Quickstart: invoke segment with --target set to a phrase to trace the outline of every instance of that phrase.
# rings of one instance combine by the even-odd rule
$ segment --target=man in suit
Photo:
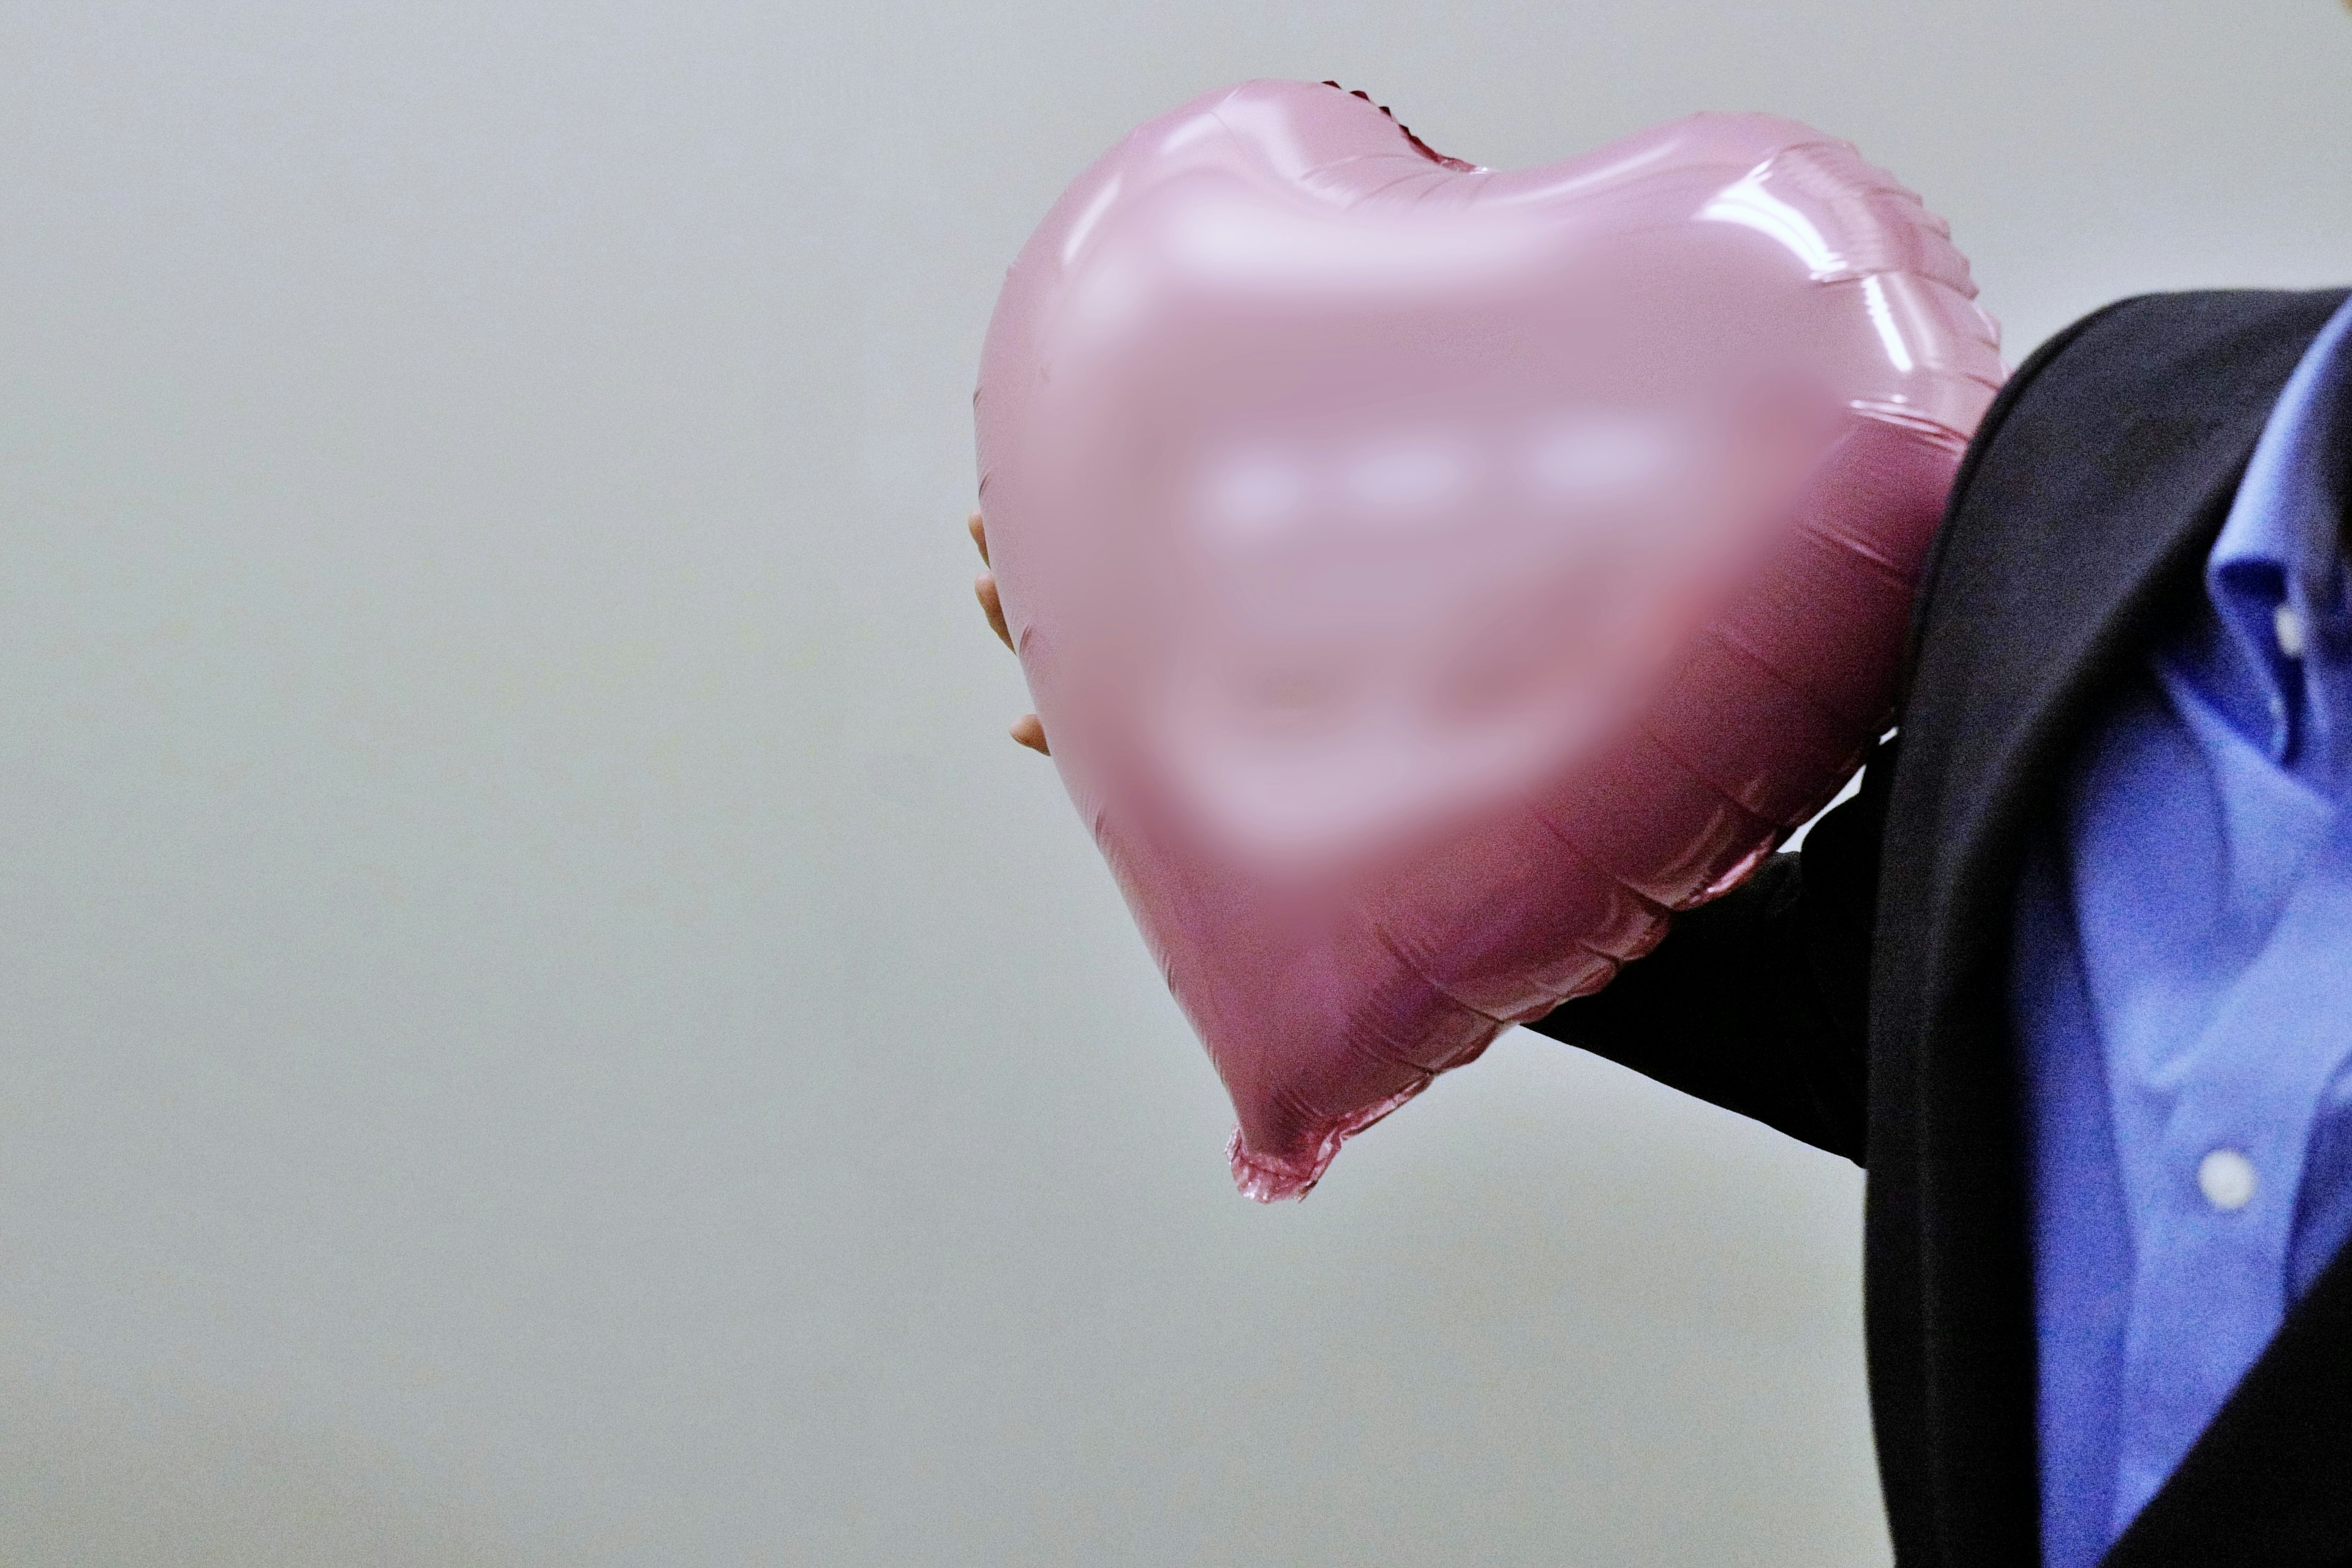
[[[1922,581],[1896,732],[1869,760],[1859,793],[1734,893],[1681,917],[1656,952],[1534,1026],[1865,1165],[1869,1373],[1880,1465],[1897,1561],[1907,1568],[2352,1564],[2352,1263],[2336,1256],[2352,1228],[2352,605],[2344,563],[2352,498],[2352,304],[2342,292],[2151,295],[2108,307],[2046,343],[2007,384],[1972,442]],[[1034,716],[1014,735],[1043,750]],[[981,599],[1002,633],[992,582]]]

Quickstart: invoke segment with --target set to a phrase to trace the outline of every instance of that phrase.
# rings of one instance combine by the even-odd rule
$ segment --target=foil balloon
[[[1601,986],[1658,941],[1674,913],[1727,891],[1833,794],[1887,721],[1915,581],[1964,444],[2002,376],[1996,335],[1943,223],[1843,141],[1765,115],[1697,115],[1569,162],[1507,174],[1437,154],[1369,100],[1329,85],[1259,81],[1208,95],[1136,130],[1069,187],[1012,267],[988,335],[976,404],[982,507],[1006,615],[1058,768],[1239,1112],[1230,1160],[1242,1189],[1263,1200],[1305,1192],[1345,1140],[1480,1052],[1501,1029]]]

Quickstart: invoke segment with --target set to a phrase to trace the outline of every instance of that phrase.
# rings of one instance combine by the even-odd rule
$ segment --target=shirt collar
[[[2348,478],[2352,478],[2352,300],[2346,300],[2309,346],[2269,416],[2205,569],[2209,595],[2238,653],[2261,681],[2269,711],[2273,757],[2283,762],[2295,746],[2296,716],[2305,700],[2305,664],[2347,642],[2340,531]],[[2285,643],[2300,644],[2302,658],[2288,657]]]

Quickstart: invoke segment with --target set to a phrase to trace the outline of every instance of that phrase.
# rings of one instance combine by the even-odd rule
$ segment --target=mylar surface
[[[1371,102],[1327,84],[1258,81],[1208,95],[1135,131],[1068,188],[1012,267],[988,335],[976,404],[982,509],[1006,615],[1057,766],[1239,1113],[1230,1159],[1243,1190],[1264,1200],[1306,1192],[1346,1139],[1481,1051],[1501,1029],[1601,986],[1660,940],[1673,913],[1726,891],[1836,792],[1888,721],[1914,584],[1962,448],[2002,376],[1996,334],[1943,222],[1844,142],[1777,117],[1706,113],[1641,133],[1573,161],[1507,174],[1436,154]]]

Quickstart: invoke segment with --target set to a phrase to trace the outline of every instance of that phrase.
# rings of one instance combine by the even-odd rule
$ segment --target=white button
[[[2273,625],[2276,639],[2282,654],[2289,659],[2301,659],[2306,646],[2305,625],[2300,613],[2290,605],[2281,604],[2273,611]]]
[[[2202,1194],[2216,1211],[2233,1212],[2242,1209],[2252,1200],[2258,1182],[2254,1166],[2242,1153],[2231,1149],[2217,1149],[2205,1156],[2198,1167],[2198,1182]]]

